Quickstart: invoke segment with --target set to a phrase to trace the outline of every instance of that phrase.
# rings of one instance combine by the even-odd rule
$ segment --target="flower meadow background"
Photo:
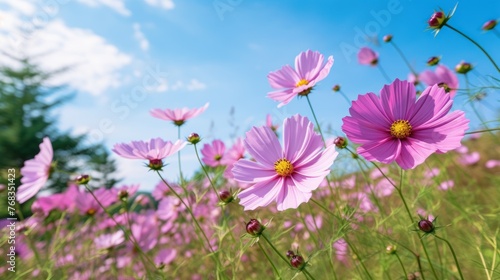
[[[500,4],[492,1],[457,2],[411,1],[345,2],[329,1],[269,3],[265,1],[98,1],[22,1],[0,1],[1,69],[23,69],[27,60],[41,72],[52,73],[40,86],[74,97],[49,114],[58,128],[88,145],[101,144],[106,152],[96,149],[80,150],[75,157],[57,151],[64,148],[61,134],[45,130],[33,134],[33,152],[19,157],[18,164],[1,167],[1,217],[15,220],[2,219],[0,278],[9,279],[357,279],[500,279],[499,220],[500,151],[499,146],[499,52],[500,33],[496,24]],[[2,70],[2,109],[14,104],[18,84],[12,82],[13,72]],[[116,172],[106,169],[94,170],[84,154],[108,154],[116,163]],[[36,131],[36,126],[20,116],[20,125]],[[1,123],[6,130],[14,116],[5,116]],[[10,134],[4,133],[5,141],[22,142]],[[58,98],[40,96],[41,102],[52,103]],[[47,188],[64,179],[62,188]]]

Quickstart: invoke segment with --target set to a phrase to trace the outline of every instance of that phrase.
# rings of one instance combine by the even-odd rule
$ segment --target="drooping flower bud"
[[[383,37],[383,41],[387,43],[391,41],[393,37],[391,34],[387,34],[389,35],[386,35]]]
[[[201,141],[200,136],[196,133],[192,133],[187,137],[187,141],[192,144],[196,144],[200,142]]]
[[[227,204],[233,201],[234,199],[233,195],[228,191],[226,190],[224,190],[219,192],[219,197],[221,201],[225,204]]]
[[[91,179],[89,175],[85,174],[81,174],[83,175],[79,175],[76,179],[76,182],[81,185],[83,185],[87,184],[90,180]]]
[[[162,160],[160,159],[150,159],[149,162],[148,167],[153,170],[162,170],[163,164]]]
[[[439,11],[435,12],[434,12],[430,19],[428,21],[429,27],[433,29],[440,29],[446,23],[447,19],[444,13],[445,12]]]
[[[427,62],[428,67],[429,66],[433,66],[437,65],[440,61],[440,57],[432,56],[434,57],[429,58]]]
[[[336,137],[334,140],[334,142],[335,146],[341,149],[343,149],[347,147],[348,142],[346,138],[342,137]]]
[[[498,22],[497,20],[490,20],[486,22],[485,22],[482,27],[482,30],[487,31],[491,30],[496,27],[496,26]]]
[[[341,88],[339,84],[337,84],[333,86],[332,90],[335,92],[341,91],[340,90]]]
[[[455,71],[460,74],[465,74],[469,72],[469,71],[473,69],[473,66],[469,63],[463,61],[461,62],[455,66]]]
[[[305,262],[302,256],[298,255],[295,255],[291,257],[290,262],[291,266],[298,269],[302,269],[304,267],[305,263]]]
[[[393,245],[388,245],[386,248],[386,253],[390,255],[395,254],[397,251],[397,246]]]
[[[246,225],[246,232],[252,236],[257,237],[261,235],[265,228],[265,226],[260,223],[257,219],[251,219]]]
[[[418,223],[418,228],[422,231],[426,233],[433,233],[435,229],[435,227],[432,222],[427,219],[421,219]]]

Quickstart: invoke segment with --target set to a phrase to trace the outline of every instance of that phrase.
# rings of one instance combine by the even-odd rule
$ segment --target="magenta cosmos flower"
[[[281,211],[291,208],[297,208],[301,203],[309,201],[313,192],[330,172],[330,167],[338,154],[333,145],[323,150],[323,143],[320,136],[314,132],[313,124],[305,117],[297,115],[284,120],[283,129],[284,147],[282,148],[275,133],[268,127],[254,127],[246,133],[246,137],[244,141],[245,147],[248,152],[256,161],[242,159],[235,163],[232,172],[236,181],[252,184],[247,188],[239,193],[240,203],[247,210],[253,210],[261,206],[267,206],[273,201],[277,201],[277,209]]]
[[[156,138],[149,141],[150,142],[138,141],[133,141],[129,144],[122,143],[120,144],[115,144],[112,151],[121,156],[125,158],[134,159],[144,159],[149,160],[149,167],[153,169],[158,170],[163,167],[162,160],[167,157],[180,151],[188,143],[178,139],[175,143],[169,141],[165,141],[160,138]]]
[[[333,57],[329,56],[326,64],[323,66],[324,57],[320,52],[308,50],[301,53],[295,58],[295,69],[288,65],[283,66],[281,69],[270,73],[267,77],[270,84],[276,91],[268,93],[267,97],[280,102],[277,107],[279,108],[287,104],[296,96],[305,96],[309,94],[316,83],[322,80],[328,75],[333,63]]]
[[[208,107],[210,103],[206,103],[203,107],[194,109],[190,109],[185,107],[180,109],[172,109],[174,110],[168,109],[163,110],[161,109],[153,109],[149,112],[153,117],[158,118],[163,120],[172,121],[175,125],[180,126],[184,124],[186,120],[193,118],[199,115],[205,111]]]
[[[419,76],[419,80],[423,82],[429,86],[437,85],[444,88],[446,92],[450,94],[451,98],[454,97],[459,86],[458,78],[455,73],[445,66],[443,65],[437,65],[435,72],[429,70],[423,71]]]
[[[378,62],[378,53],[377,53],[370,48],[366,47],[362,47],[358,53],[358,62],[361,64],[365,65],[376,66]]]
[[[24,166],[21,170],[22,179],[21,180],[21,184],[17,190],[17,200],[22,204],[37,194],[39,190],[43,187],[48,180],[50,174],[53,155],[53,150],[51,142],[48,137],[44,137],[42,142],[39,146],[41,151],[33,158],[24,162]]]
[[[448,94],[443,89],[436,85],[426,88],[417,101],[415,88],[411,82],[396,80],[390,85],[383,86],[379,97],[372,93],[360,95],[349,110],[351,116],[344,117],[342,129],[351,141],[361,145],[357,149],[358,153],[370,161],[376,161],[384,163],[390,163],[394,161],[404,169],[412,169],[426,160],[432,153],[437,152],[443,153],[457,148],[461,146],[460,142],[468,128],[469,120],[465,118],[464,111],[455,111],[449,114],[453,102]]]
[[[204,144],[203,148],[201,150],[202,156],[203,154],[202,160],[206,165],[212,167],[216,167],[223,164],[222,163],[223,157],[225,153],[226,148],[224,143],[220,140],[216,139],[218,140],[214,140],[211,144]]]

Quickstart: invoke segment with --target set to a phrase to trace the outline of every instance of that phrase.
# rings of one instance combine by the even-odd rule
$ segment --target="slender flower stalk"
[[[323,142],[326,148],[326,142],[320,126],[315,113],[311,103],[308,95],[306,95],[306,98],[312,114],[316,124],[316,126]]]
[[[404,54],[401,50],[396,44],[393,40],[388,41],[390,42],[402,58],[410,70],[413,75],[418,76],[418,72],[416,72],[414,68],[411,65]]]
[[[129,232],[119,224],[113,216],[100,201],[95,195],[91,189],[89,188],[87,184],[83,184],[84,186],[98,204],[113,222],[122,230],[124,234],[126,239],[130,241],[134,247],[141,255],[141,261],[142,261],[146,271],[149,276],[150,272],[147,267],[147,263],[145,263],[144,258],[150,264],[157,270],[156,264],[150,259],[148,255],[144,253],[144,252],[140,247],[132,234],[129,234]]]
[[[210,185],[217,196],[219,200],[219,201],[224,202],[221,198],[220,194],[219,193],[216,189],[214,184],[207,171],[203,163],[202,163],[196,144],[198,143],[193,143],[194,148],[196,155],[196,156],[205,175],[209,181],[210,183]]]
[[[203,238],[207,244],[208,245],[208,249],[215,262],[216,262],[217,270],[219,273],[219,269],[223,267],[222,266],[216,252],[214,250],[211,245],[210,241],[198,222],[191,209],[181,197],[168,183],[163,177],[159,171],[160,170],[155,170],[160,178],[170,190],[179,200],[186,208],[186,209],[193,220],[195,227],[195,231],[200,239],[201,239],[199,236],[198,231],[202,233]],[[228,278],[223,273],[224,278]]]
[[[486,50],[479,44],[474,40],[459,30],[455,28],[447,23],[446,23],[443,25],[451,29],[459,34],[471,42],[479,48],[487,57],[496,69],[499,73],[500,72],[500,68]]]
[[[443,238],[439,236],[435,235],[433,235],[437,238],[445,242],[448,246],[452,254],[459,273],[460,277],[462,280],[464,279],[459,263],[454,250],[450,242]]]
[[[280,279],[282,279],[281,275],[271,259],[265,250],[260,243],[261,242],[257,242],[258,245],[261,250],[265,256],[268,261],[271,265],[276,276]]]

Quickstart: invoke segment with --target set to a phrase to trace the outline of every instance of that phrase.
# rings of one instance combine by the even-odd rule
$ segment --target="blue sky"
[[[348,114],[348,103],[330,89],[335,84],[340,84],[344,93],[352,100],[367,92],[378,92],[386,81],[377,69],[357,64],[356,51],[363,46],[373,47],[380,55],[380,63],[391,78],[406,79],[409,70],[392,46],[384,43],[373,44],[375,36],[380,42],[383,35],[392,34],[395,42],[403,51],[414,68],[420,72],[429,68],[424,65],[430,56],[442,56],[442,63],[452,68],[463,59],[476,67],[469,75],[471,82],[477,85],[488,84],[484,77],[488,75],[499,76],[484,55],[468,41],[450,30],[442,30],[436,38],[426,27],[428,18],[439,6],[447,12],[455,6],[456,1],[414,1],[409,0],[371,1],[283,1],[216,0],[212,1],[172,0],[88,0],[18,1],[0,0],[0,38],[11,43],[1,51],[28,54],[51,53],[36,59],[45,70],[72,65],[74,70],[54,80],[54,84],[66,83],[77,96],[57,112],[60,127],[78,133],[87,133],[93,141],[102,141],[110,149],[114,143],[161,137],[172,141],[177,138],[176,128],[170,123],[150,117],[149,109],[156,108],[200,107],[210,101],[208,110],[182,127],[183,136],[197,131],[207,143],[218,137],[230,145],[233,140],[230,135],[236,131],[241,137],[252,125],[262,125],[268,112],[278,122],[291,115],[298,113],[311,117],[306,100],[296,99],[281,109],[275,108],[278,103],[265,97],[271,89],[265,76],[287,64],[293,65],[295,56],[306,49],[317,50],[326,56],[333,55],[335,61],[329,76],[317,85],[310,97],[320,122],[340,134],[341,118]],[[480,31],[484,21],[499,18],[500,1],[461,1],[449,23],[478,41],[499,62],[498,44],[500,39],[490,32]],[[141,183],[143,190],[151,189],[158,180],[142,166],[141,161],[125,160],[117,157],[124,183]],[[499,98],[495,91],[491,91],[478,107],[487,120],[498,120]],[[467,102],[467,97],[463,92],[455,98],[455,108],[465,110],[472,123],[471,128],[479,128],[479,123]],[[191,174],[197,167],[192,147],[188,146],[183,152],[185,173]],[[176,157],[168,160],[167,176],[175,180],[177,175]],[[232,107],[237,130],[229,124]],[[465,84],[463,77],[459,77],[461,89]]]

